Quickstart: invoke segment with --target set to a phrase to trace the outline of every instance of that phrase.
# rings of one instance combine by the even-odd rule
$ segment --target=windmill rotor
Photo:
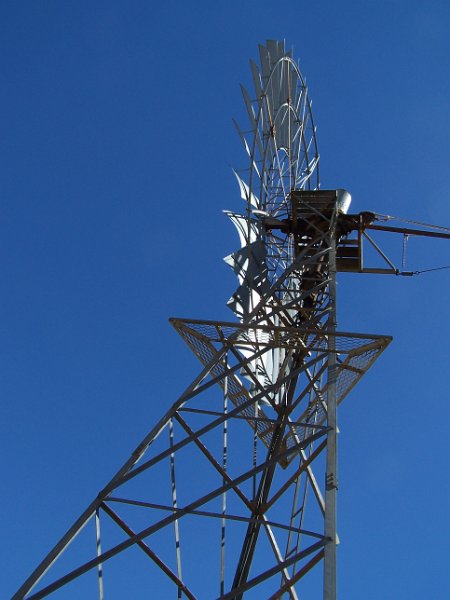
[[[241,197],[246,203],[246,215],[239,218],[247,225],[240,234],[241,246],[250,246],[257,238],[264,242],[265,255],[264,260],[266,271],[264,278],[265,285],[274,283],[292,262],[294,254],[293,238],[281,229],[277,230],[272,225],[292,216],[291,192],[295,190],[319,189],[319,158],[316,135],[308,89],[296,62],[292,59],[292,52],[285,50],[284,41],[268,41],[266,46],[259,45],[260,66],[250,61],[254,89],[252,95],[241,85],[241,89],[249,120],[250,130],[246,136],[236,123],[236,126],[249,159],[249,167],[242,176],[235,172],[240,188]],[[249,263],[254,262],[254,254],[249,247]],[[251,309],[258,296],[253,289]],[[239,318],[243,316],[242,307],[237,311],[230,303]],[[261,250],[256,258],[257,264],[262,261]]]

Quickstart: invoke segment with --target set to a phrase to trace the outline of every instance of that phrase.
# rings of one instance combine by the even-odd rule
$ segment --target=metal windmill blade
[[[293,263],[294,251],[291,236],[281,229],[270,229],[271,223],[277,226],[292,215],[291,193],[295,190],[319,189],[318,154],[316,134],[307,87],[298,67],[290,52],[285,50],[284,42],[268,41],[266,46],[259,46],[260,66],[250,61],[254,88],[252,95],[241,85],[242,92],[249,119],[250,131],[246,136],[236,124],[250,161],[247,171],[248,181],[236,173],[240,187],[242,198],[247,202],[247,214],[253,213],[263,224],[269,224],[265,229],[264,239],[266,251],[265,263],[268,271],[267,279],[272,284]],[[241,238],[241,246],[250,242]]]

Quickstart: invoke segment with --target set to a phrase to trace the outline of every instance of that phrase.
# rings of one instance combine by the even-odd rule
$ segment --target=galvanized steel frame
[[[240,598],[248,591],[277,575],[282,579],[275,585],[272,596],[297,598],[296,585],[325,556],[324,598],[335,598],[335,547],[336,543],[335,502],[337,487],[336,464],[336,425],[335,408],[389,343],[390,338],[384,336],[337,333],[335,329],[335,298],[332,269],[333,258],[323,261],[323,232],[319,232],[316,259],[327,266],[327,291],[321,296],[323,301],[307,324],[275,327],[267,324],[267,316],[258,323],[242,324],[194,320],[172,319],[172,324],[203,364],[203,369],[168,412],[140,443],[129,459],[15,595],[14,600],[21,598],[42,598],[91,569],[97,568],[102,591],[103,583],[101,567],[105,562],[134,545],[142,550],[173,583],[179,597],[196,598],[195,584],[182,577],[178,527],[188,515],[228,523],[232,521],[247,524],[247,531],[243,537],[241,556],[237,562],[233,583],[227,587],[222,577],[221,598]],[[130,480],[142,476],[162,461],[168,462],[172,471],[174,456],[188,446],[195,447],[206,459],[222,481],[219,485],[181,507],[175,502],[164,506],[147,499],[116,496],[117,492]],[[97,542],[100,549],[98,516],[109,518],[128,535],[128,539],[103,551],[35,594],[27,595],[47,569],[90,519],[95,517]],[[255,434],[266,449],[262,459],[240,472],[231,472],[209,446],[208,437],[211,431],[221,437],[223,428],[238,421],[249,423],[248,435]],[[251,365],[255,358],[282,346],[292,358],[274,385],[263,387],[254,376]],[[284,496],[298,490],[301,484],[313,491],[312,499],[323,516],[324,528],[307,528],[307,504],[293,505],[291,513],[270,518]],[[145,507],[164,516],[140,531],[135,531],[116,510],[124,505]],[[175,524],[175,558],[170,564],[161,558],[151,543],[152,534]],[[254,560],[261,531],[270,540],[274,554],[272,566],[259,570]],[[233,514],[205,509],[210,500],[230,495],[240,500],[241,512]],[[200,400],[219,384],[233,407],[222,411]],[[324,490],[313,468],[325,449],[327,457]],[[152,444],[165,430],[169,430],[169,440],[163,450],[151,457]],[[302,545],[287,546],[284,553],[279,542],[280,530],[300,539]],[[251,394],[241,380],[244,373],[253,379],[255,389]],[[277,390],[283,389],[286,401],[283,405],[273,403]],[[253,479],[257,493],[252,496],[241,485]],[[173,436],[174,422],[186,434],[177,441]],[[172,478],[172,493],[178,496],[176,482]],[[334,254],[332,242],[327,248],[328,258]],[[201,427],[194,421],[199,415],[205,421]],[[283,313],[283,307],[276,306],[277,314]],[[292,314],[284,312],[284,320]],[[274,294],[280,285],[274,285]]]
[[[336,223],[338,212],[336,191],[319,191],[317,142],[307,87],[295,61],[282,42],[269,42],[260,48],[261,69],[251,62],[255,99],[242,88],[251,128],[251,140],[237,127],[250,160],[246,184],[241,174],[236,174],[247,209],[244,216],[229,213],[241,236],[241,249],[227,258],[241,282],[231,304],[242,323],[171,319],[172,324],[203,365],[200,373],[142,441],[119,470],[16,593],[12,600],[43,598],[91,570],[97,569],[99,599],[105,594],[105,562],[133,547],[138,549],[172,582],[177,598],[203,598],[202,575],[185,569],[184,556],[195,551],[195,541],[183,531],[194,518],[217,524],[220,565],[216,587],[206,592],[209,597],[241,599],[250,589],[274,599],[285,596],[296,600],[304,577],[324,559],[324,600],[336,599],[337,406],[391,341],[385,336],[336,332]],[[95,521],[95,555],[33,593],[35,586],[91,519]],[[205,467],[202,493],[191,490],[185,474],[194,473],[199,463]],[[107,520],[127,536],[119,543],[107,543],[103,521]],[[173,528],[173,552],[170,557],[157,534]],[[127,488],[149,476],[151,492],[143,496],[141,490],[127,493]],[[145,510],[146,525],[136,529],[132,522],[131,511]],[[231,567],[226,550],[229,544],[240,555]],[[159,467],[166,464],[169,477],[164,493]]]

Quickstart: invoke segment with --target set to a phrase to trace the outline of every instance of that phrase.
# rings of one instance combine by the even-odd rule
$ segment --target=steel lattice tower
[[[240,248],[225,259],[240,282],[229,303],[238,322],[170,319],[173,326],[201,362],[200,371],[191,384],[135,449],[129,458],[12,598],[42,598],[92,572],[97,575],[92,583],[101,599],[115,596],[107,582],[116,570],[114,560],[128,551],[138,551],[146,560],[144,568],[167,579],[176,598],[302,598],[302,583],[310,571],[323,565],[323,598],[336,599],[337,407],[389,343],[389,336],[337,332],[336,327],[336,271],[362,271],[360,239],[370,219],[367,214],[347,215],[350,195],[342,190],[319,190],[316,135],[306,83],[284,42],[270,41],[260,48],[260,67],[251,62],[254,91],[252,95],[242,88],[250,123],[249,134],[238,129],[248,156],[248,169],[236,174],[245,208],[242,214],[226,212],[239,233]],[[71,567],[57,568],[69,546],[85,526],[93,541],[83,541]],[[351,231],[358,231],[358,240],[348,240]]]

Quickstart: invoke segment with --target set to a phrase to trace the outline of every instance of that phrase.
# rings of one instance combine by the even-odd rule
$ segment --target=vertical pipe
[[[363,237],[362,233],[363,229],[363,224],[362,217],[361,214],[359,219],[358,238],[358,269],[360,273],[363,272]]]
[[[337,485],[337,423],[336,380],[336,300],[336,247],[335,224],[333,223],[330,232],[329,275],[330,281],[329,290],[330,305],[331,309],[328,324],[328,374],[327,397],[327,424],[328,428],[325,482],[325,515],[324,532],[326,540],[324,558],[324,600],[336,600],[336,507]]]

